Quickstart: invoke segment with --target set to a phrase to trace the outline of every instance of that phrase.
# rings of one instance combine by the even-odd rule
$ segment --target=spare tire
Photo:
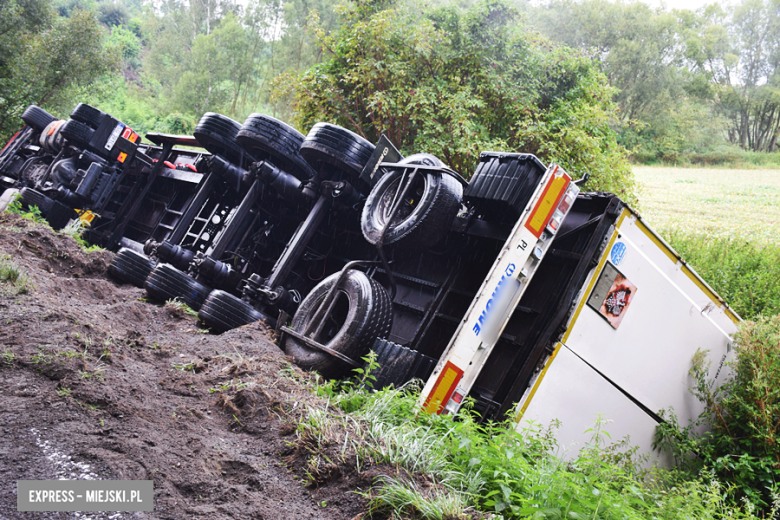
[[[105,113],[96,108],[84,103],[79,103],[70,114],[71,119],[84,123],[94,129],[98,128],[102,122]]]
[[[300,153],[309,164],[316,170],[326,175],[329,173],[327,165],[335,166],[339,170],[353,176],[358,177],[369,160],[375,148],[373,144],[353,132],[336,125],[321,122],[312,127],[301,146]]]
[[[420,170],[410,190],[393,217],[384,238],[384,244],[390,244],[404,240],[407,247],[418,246],[428,248],[440,241],[447,233],[459,209],[463,193],[463,185],[454,177],[445,173]],[[404,176],[402,170],[396,169],[381,177],[369,194],[364,205],[361,217],[361,226],[363,234],[368,242],[375,245],[379,243],[383,231],[389,220],[391,211],[399,192],[401,180]],[[401,160],[405,164],[424,164],[432,166],[441,166],[442,162],[430,154],[416,154]]]
[[[35,105],[29,105],[22,115],[21,118],[25,123],[27,125],[39,132],[46,128],[46,126],[56,119],[56,118],[45,110]]]
[[[237,297],[231,294],[221,290],[214,290],[210,294],[201,308],[198,314],[199,319],[209,328],[214,332],[223,332],[229,330],[263,319],[265,316],[254,308],[248,303]]]
[[[238,143],[258,160],[267,156],[273,164],[301,180],[308,180],[316,173],[301,155],[300,151],[304,138],[303,134],[285,123],[272,117],[260,114],[251,114],[246,120],[238,133],[237,138]]]
[[[342,285],[336,296],[336,303],[316,341],[357,361],[366,354],[376,338],[388,336],[392,325],[392,308],[389,296],[381,285],[361,271],[349,270]],[[294,337],[288,336],[285,342],[284,349],[300,367],[309,370],[315,370],[327,378],[339,377],[349,371],[349,365],[328,353],[311,347]],[[314,317],[317,309],[339,277],[340,273],[335,273],[318,284],[301,303],[292,320],[291,328],[301,333]]]
[[[109,274],[121,281],[127,282],[138,287],[143,287],[146,280],[155,266],[155,262],[146,256],[138,252],[128,248],[121,248],[113,258],[108,268]]]
[[[209,112],[202,116],[195,128],[193,135],[201,145],[212,154],[219,155],[233,164],[241,166],[245,159],[252,160],[248,153],[243,150],[237,143],[237,135],[241,127],[239,123],[223,115]]]
[[[154,268],[145,282],[144,286],[148,294],[154,298],[163,301],[179,298],[195,311],[200,310],[211,289],[169,264],[163,263]]]

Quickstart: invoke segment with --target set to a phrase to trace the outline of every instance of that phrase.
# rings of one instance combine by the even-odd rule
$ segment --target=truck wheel
[[[262,114],[251,114],[246,120],[238,133],[237,140],[241,146],[257,159],[268,156],[273,163],[286,172],[302,180],[309,180],[315,173],[311,167],[300,154],[300,149],[305,137],[294,128],[279,120]]]
[[[96,130],[100,125],[105,114],[98,109],[84,103],[79,103],[70,114],[70,118],[83,123]]]
[[[46,213],[46,220],[53,230],[58,231],[64,228],[71,220],[79,218],[74,209],[58,201],[52,201],[51,208]]]
[[[20,190],[19,189],[9,188],[4,191],[0,197],[0,212],[3,212],[16,198],[19,194]]]
[[[146,280],[156,265],[150,258],[129,248],[121,248],[114,257],[108,268],[108,272],[115,278],[121,281],[129,283],[138,287],[143,287]]]
[[[20,118],[30,127],[39,132],[46,128],[46,126],[56,119],[56,118],[45,110],[35,105],[29,105]]]
[[[376,378],[373,382],[373,388],[377,390],[390,386],[398,387],[405,383],[411,378],[409,374],[413,368],[416,360],[419,353],[397,344],[383,339],[379,339],[371,346],[376,355],[376,362],[379,366],[371,374]],[[363,369],[368,369],[368,365],[364,365]]]
[[[204,148],[213,154],[219,155],[235,165],[242,165],[244,159],[251,159],[248,154],[237,144],[236,138],[241,127],[239,123],[223,115],[212,112],[208,112],[201,117],[194,131],[193,135]]]
[[[20,189],[21,200],[23,204],[29,208],[36,207],[40,210],[42,216],[46,216],[54,203],[54,200],[48,197],[42,193],[34,189],[27,187]]]
[[[346,129],[329,123],[317,123],[309,132],[301,145],[300,154],[316,170],[327,174],[327,168],[322,165],[332,165],[340,170],[356,177],[360,175],[363,168],[370,158],[375,148],[369,141]]]
[[[419,171],[415,180],[415,184],[408,193],[395,215],[384,238],[384,244],[390,244],[403,240],[410,246],[419,246],[428,248],[438,242],[447,232],[460,207],[463,191],[462,185],[452,175]],[[401,171],[396,170],[382,176],[367,197],[361,217],[361,227],[364,236],[369,243],[376,245],[379,241],[383,231],[389,220],[390,215],[403,175]],[[429,164],[435,156],[422,157],[410,156],[401,162],[412,164]]]
[[[81,122],[72,119],[68,119],[60,128],[60,135],[74,144],[88,145],[92,139],[94,132],[94,130],[85,124]]]
[[[169,264],[164,263],[155,267],[145,281],[144,286],[148,294],[158,300],[165,301],[176,298],[180,299],[195,311],[200,310],[211,289]]]
[[[250,304],[231,294],[221,290],[213,290],[201,308],[198,314],[199,319],[214,332],[224,332],[259,320],[265,317],[263,314],[253,308]]]
[[[342,353],[356,361],[366,354],[376,338],[387,336],[392,326],[392,309],[389,296],[381,285],[361,271],[349,270],[342,286],[336,296],[336,304],[332,313],[316,340],[330,348]],[[351,367],[328,353],[315,349],[296,339],[288,336],[284,346],[285,351],[301,367],[308,370],[315,370],[327,378],[338,377],[349,371]],[[318,307],[337,280],[340,273],[336,273],[317,285],[301,303],[292,320],[292,329],[301,333],[314,316]]]

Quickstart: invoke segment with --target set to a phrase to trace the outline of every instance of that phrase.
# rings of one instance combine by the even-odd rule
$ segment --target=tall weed
[[[740,316],[746,319],[755,319],[761,315],[775,315],[780,313],[780,247],[773,245],[760,245],[750,241],[749,237],[731,238],[714,238],[709,236],[671,231],[666,237],[669,242],[714,290],[729,303]]]

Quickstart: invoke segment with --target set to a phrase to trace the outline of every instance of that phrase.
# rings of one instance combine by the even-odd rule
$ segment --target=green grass
[[[356,451],[355,463],[359,469],[368,460],[386,465],[387,473],[378,477],[369,491],[362,493],[369,501],[369,511],[379,518],[454,520],[472,518],[475,511],[496,519],[524,518],[541,519],[710,519],[733,518],[758,519],[748,506],[728,501],[728,486],[709,474],[681,479],[677,473],[663,470],[643,470],[635,449],[628,449],[623,442],[608,444],[607,424],[601,419],[592,431],[592,440],[570,461],[559,458],[554,429],[538,426],[516,433],[511,422],[479,424],[467,405],[454,417],[419,413],[418,388],[402,390],[387,389],[372,393],[357,385],[349,386],[345,393],[331,393],[332,386],[318,387],[338,407],[352,411],[345,414],[309,407],[296,431],[313,457],[308,476],[313,482],[327,446],[340,447],[342,461],[347,462],[346,447],[351,444]]]
[[[30,292],[34,289],[34,285],[29,278],[18,266],[13,263],[8,255],[0,256],[0,292],[9,292],[14,295],[19,294],[25,294]]]
[[[89,227],[89,223],[78,218],[68,223],[59,233],[65,235],[69,236],[75,240],[82,250],[88,253],[96,251],[103,251],[104,249],[97,245],[90,245],[82,236],[85,230]]]
[[[666,239],[718,294],[726,300],[743,318],[753,319],[761,315],[774,315],[780,313],[780,170],[691,169],[664,167],[634,167],[634,172],[640,184],[640,202],[644,219]]]
[[[663,234],[674,231],[720,238],[732,238],[756,243],[762,245],[771,244],[780,247],[780,170],[746,170],[634,166],[633,170],[639,184],[639,198],[643,217],[655,229]]]
[[[761,245],[743,238],[724,238],[686,233],[676,230],[667,233],[665,237],[673,247],[697,272],[742,318],[752,320],[761,315],[770,316],[780,314],[780,245],[770,244]]]

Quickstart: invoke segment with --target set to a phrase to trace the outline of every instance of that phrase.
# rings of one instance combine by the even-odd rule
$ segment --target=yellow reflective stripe
[[[562,346],[562,342],[558,342],[553,352],[548,359],[542,371],[538,377],[528,397],[525,401],[520,411],[516,414],[515,419],[516,423],[520,421],[537,390],[548,369],[557,355]]]
[[[564,343],[567,341],[578,318],[586,302],[596,283],[598,276],[605,264],[618,235],[618,229],[624,219],[630,215],[629,210],[624,208],[617,220],[615,228],[594,272],[594,274],[589,282],[580,302],[568,326],[562,339]]]

